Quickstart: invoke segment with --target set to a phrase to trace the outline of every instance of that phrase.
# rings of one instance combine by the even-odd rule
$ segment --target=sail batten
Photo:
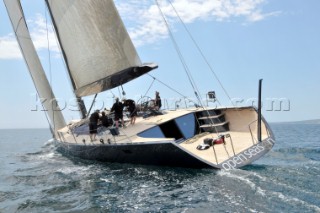
[[[69,73],[75,88],[75,94],[80,97],[94,94],[117,86],[127,82],[153,69],[153,67],[149,67],[143,66],[135,48],[127,32],[115,6],[113,0],[83,0],[79,1],[69,0],[46,0],[52,17],[60,45],[62,49]],[[118,78],[120,82],[113,82]]]

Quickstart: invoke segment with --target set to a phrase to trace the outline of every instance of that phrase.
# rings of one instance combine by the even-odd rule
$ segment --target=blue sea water
[[[50,132],[44,129],[14,130],[0,130],[0,212],[147,212],[298,212],[320,212],[320,125],[304,124],[271,124],[277,140],[273,150],[252,165],[236,170],[228,171],[205,169],[187,169],[111,163],[100,163],[68,158],[55,151],[53,144],[49,140]]]

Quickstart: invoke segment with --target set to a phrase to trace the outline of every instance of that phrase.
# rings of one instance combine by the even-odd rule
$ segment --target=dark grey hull
[[[212,166],[198,159],[192,155],[184,151],[177,146],[170,142],[160,143],[128,144],[94,145],[70,144],[69,143],[57,142],[58,147],[58,151],[64,154],[81,158],[82,159],[94,160],[104,162],[110,162],[125,163],[138,164],[151,165],[164,166],[177,167],[200,168],[213,168]]]

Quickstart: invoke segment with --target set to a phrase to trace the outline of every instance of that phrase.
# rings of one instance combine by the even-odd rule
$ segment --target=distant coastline
[[[312,119],[314,120],[309,120],[297,121],[281,122],[271,122],[269,123],[284,124],[320,124],[320,119]]]
[[[49,127],[42,127],[28,128],[16,127],[18,128],[0,128],[0,130],[49,130]]]
[[[320,119],[315,119],[311,120],[295,121],[276,122],[268,122],[271,124],[312,124],[317,125],[319,124],[320,126]],[[23,128],[19,127],[21,128],[0,128],[0,130],[49,130],[49,128],[44,127],[40,128],[42,127],[28,128]]]

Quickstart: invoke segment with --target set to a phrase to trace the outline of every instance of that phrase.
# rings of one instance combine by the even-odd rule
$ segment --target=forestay
[[[46,0],[64,56],[73,85],[75,90],[75,94],[79,97],[90,95],[121,85],[157,67],[157,65],[153,64],[142,65],[138,55],[126,30],[115,6],[112,0],[83,0],[79,1],[71,0]]]

